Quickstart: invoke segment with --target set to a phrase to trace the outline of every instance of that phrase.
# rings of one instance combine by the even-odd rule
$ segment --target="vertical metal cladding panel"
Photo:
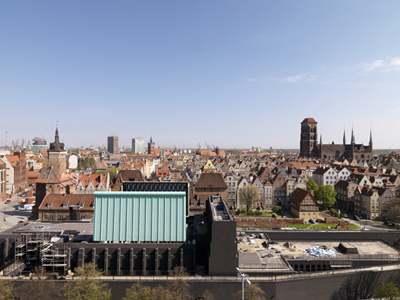
[[[186,241],[186,192],[169,192],[95,192],[94,232],[93,237],[94,241],[123,241],[178,242]]]

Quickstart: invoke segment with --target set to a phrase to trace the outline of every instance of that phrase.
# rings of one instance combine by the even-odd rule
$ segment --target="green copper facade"
[[[126,241],[134,242],[138,241],[145,242],[182,242],[186,240],[186,192],[95,192],[94,224],[93,235],[93,241]]]

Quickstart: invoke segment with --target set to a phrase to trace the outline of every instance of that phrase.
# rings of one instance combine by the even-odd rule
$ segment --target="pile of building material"
[[[357,247],[353,246],[348,243],[340,243],[338,247],[340,251],[344,253],[345,254],[359,254]]]
[[[323,257],[334,258],[337,256],[335,252],[333,250],[329,249],[322,249],[318,246],[310,248],[302,251],[305,252],[306,252],[313,256],[318,257]]]
[[[292,252],[298,251],[297,250],[296,244],[295,246],[294,244],[290,242],[287,242],[283,244],[283,246]]]

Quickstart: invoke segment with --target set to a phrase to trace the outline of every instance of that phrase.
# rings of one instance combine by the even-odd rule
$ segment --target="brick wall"
[[[235,218],[237,227],[273,227],[277,228],[286,227],[286,225],[284,219],[278,219],[266,217],[246,217],[234,216]]]

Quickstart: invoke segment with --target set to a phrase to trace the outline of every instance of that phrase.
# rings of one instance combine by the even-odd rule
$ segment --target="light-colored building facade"
[[[133,138],[132,141],[132,152],[135,153],[143,154],[146,153],[146,147],[144,139],[143,139],[139,137],[137,138]]]

